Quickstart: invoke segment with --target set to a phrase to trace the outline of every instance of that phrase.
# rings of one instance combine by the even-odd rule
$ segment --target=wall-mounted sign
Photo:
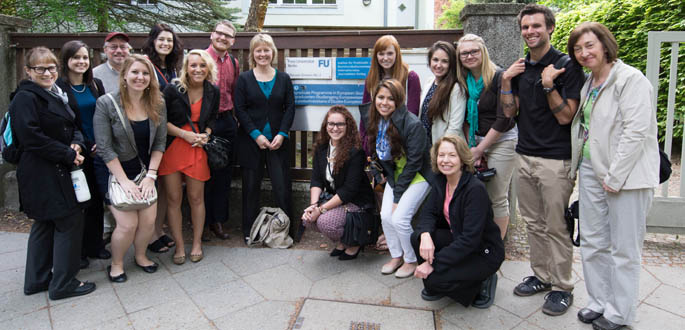
[[[323,79],[328,80],[332,79],[332,58],[328,57],[286,57],[286,72],[290,75],[291,79]]]
[[[371,59],[367,57],[363,57],[357,58],[353,57],[345,58],[339,57],[335,59],[336,63],[336,79],[358,79],[365,80],[370,68],[371,63]]]
[[[363,84],[302,84],[294,83],[293,86],[296,105],[315,105],[330,106],[338,104],[353,106],[361,105],[363,94]]]

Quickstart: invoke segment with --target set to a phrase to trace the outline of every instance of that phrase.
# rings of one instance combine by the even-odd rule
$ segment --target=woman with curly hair
[[[155,72],[159,85],[160,90],[163,91],[167,84],[177,77],[177,69],[180,63],[183,59],[183,45],[171,27],[162,23],[154,25],[150,31],[147,39],[143,48],[143,52],[148,58],[154,66]]]
[[[337,245],[329,256],[338,256],[339,260],[350,260],[356,258],[361,250],[361,246],[346,246],[340,242],[343,232],[347,211],[353,212],[374,202],[371,187],[367,176],[364,171],[365,161],[365,155],[361,147],[356,122],[347,109],[341,105],[337,105],[330,108],[322,123],[314,154],[310,193],[310,206],[305,209],[302,218],[306,226],[310,226],[317,229]]]
[[[392,260],[383,266],[381,272],[386,275],[394,273],[396,277],[401,278],[412,276],[416,267],[416,256],[410,242],[410,236],[412,232],[411,220],[421,204],[429,188],[428,180],[432,180],[429,158],[427,136],[422,124],[417,117],[409,113],[404,103],[404,89],[400,81],[393,79],[382,80],[374,90],[373,95],[374,102],[367,106],[360,106],[360,113],[368,133],[368,144],[373,152],[373,157],[377,159],[382,167],[386,182],[382,201],[381,214],[382,225]]]

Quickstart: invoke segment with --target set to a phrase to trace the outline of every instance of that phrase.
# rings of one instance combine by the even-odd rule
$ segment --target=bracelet
[[[561,104],[553,109],[551,109],[551,112],[554,114],[561,112],[568,104],[565,100],[561,103]]]
[[[149,168],[148,171],[153,171],[158,172],[158,170],[156,169]]]
[[[513,93],[513,91],[512,90],[506,91],[502,90],[499,92],[503,95],[509,95]]]
[[[152,174],[148,172],[145,177],[148,178],[150,178],[154,180],[155,182],[158,176],[156,174]]]

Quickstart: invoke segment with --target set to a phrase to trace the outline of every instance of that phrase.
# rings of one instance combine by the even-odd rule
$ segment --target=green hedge
[[[601,0],[597,1],[573,0],[566,4],[556,16],[557,21],[556,30],[552,37],[552,43],[556,48],[565,50],[569,34],[577,24],[586,21],[596,21],[606,25],[616,38],[619,46],[619,56],[624,62],[637,68],[646,74],[648,31],[685,31],[685,1],[681,0]],[[665,135],[667,108],[668,84],[671,44],[662,44],[662,51],[660,76],[660,84],[657,111],[660,141]],[[685,112],[685,43],[679,47],[678,74],[676,90],[676,98],[674,132],[674,137],[683,137],[683,116]],[[554,1],[539,1],[551,6],[555,5]]]

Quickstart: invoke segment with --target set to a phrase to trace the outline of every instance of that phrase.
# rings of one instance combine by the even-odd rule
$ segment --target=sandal
[[[181,265],[185,263],[186,255],[182,255],[180,256],[173,256],[173,263],[177,265]]]
[[[195,263],[201,261],[203,258],[203,254],[201,251],[200,254],[190,254],[190,261],[194,262]]]
[[[152,252],[157,253],[164,253],[169,251],[169,247],[164,243],[161,237],[155,241],[147,246],[147,249]]]
[[[168,235],[164,234],[165,235],[160,236],[159,240],[160,240],[168,247],[172,247],[176,245],[174,240],[170,237]]]

